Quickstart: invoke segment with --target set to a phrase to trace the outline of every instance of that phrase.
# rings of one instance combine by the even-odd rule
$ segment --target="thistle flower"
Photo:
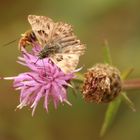
[[[83,93],[83,97],[86,101],[98,103],[106,103],[111,101],[116,98],[119,94],[122,88],[122,82],[120,77],[120,73],[118,69],[114,67],[107,64],[98,64],[93,67],[94,68],[89,69],[85,75],[85,78],[82,91]]]
[[[62,103],[64,102],[68,104],[68,105],[72,105],[71,104],[67,99],[67,94],[66,90],[69,85],[70,87],[69,81],[74,77],[73,73],[65,74],[54,64],[48,58],[44,58],[46,59],[35,61],[39,58],[36,55],[29,53],[24,49],[23,50],[23,57],[19,57],[19,63],[29,68],[30,68],[31,71],[29,72],[22,73],[17,76],[13,77],[8,77],[4,79],[9,79],[14,80],[14,83],[13,84],[16,89],[16,90],[20,90],[20,104],[16,107],[20,109],[25,106],[31,106],[32,110],[32,115],[34,115],[35,110],[41,98],[44,97],[44,106],[47,112],[48,110],[48,106],[50,99],[52,99],[55,107],[56,109],[60,101]],[[35,50],[33,50],[33,53],[35,53]]]

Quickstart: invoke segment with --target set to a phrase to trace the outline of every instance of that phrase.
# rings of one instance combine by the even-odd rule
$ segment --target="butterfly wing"
[[[75,54],[61,54],[58,53],[50,57],[53,62],[65,73],[69,73],[73,71],[74,71],[78,64],[79,60],[79,56]]]
[[[66,23],[60,22],[54,23],[53,20],[47,17],[43,16],[29,15],[28,18],[28,20],[32,27],[32,29],[36,36],[39,42],[43,47],[49,42],[56,45],[57,46],[59,46],[59,49],[57,53],[52,55],[50,55],[50,59],[63,71],[67,73],[68,72],[70,72],[74,70],[78,64],[79,60],[79,56],[84,54],[85,47],[86,46],[80,43],[80,42],[74,34],[73,31],[72,26]]]
[[[72,26],[68,24],[61,22],[57,22],[55,28],[55,29],[52,36],[52,40],[55,45],[56,43],[56,46],[59,46],[60,50],[59,48],[59,53],[75,54],[78,54],[79,56],[84,54],[85,49],[85,45],[81,44],[80,40],[78,39],[77,38],[74,34]]]
[[[67,37],[73,34],[73,31],[72,26],[66,23],[60,22],[56,22],[55,25],[55,30],[53,31],[52,40],[55,42],[62,39],[63,38]]]
[[[68,72],[70,72],[76,69],[77,66],[79,61],[79,57],[84,54],[85,49],[85,45],[81,44],[80,39],[79,41],[75,35],[74,35],[72,27],[68,24],[60,22],[58,22],[56,27],[55,28],[55,32],[53,32],[53,43],[57,45],[55,46],[59,46],[59,48],[58,53],[57,53],[50,57],[55,64],[63,71],[67,73]]]
[[[45,45],[51,38],[52,33],[54,28],[54,24],[53,20],[45,16],[39,16],[33,15],[29,15],[28,18],[28,20],[31,25],[32,29],[36,36],[38,40],[42,47],[46,46]]]

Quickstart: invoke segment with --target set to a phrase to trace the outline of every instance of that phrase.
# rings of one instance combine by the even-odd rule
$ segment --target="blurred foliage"
[[[75,32],[82,42],[87,45],[87,50],[85,55],[81,57],[79,67],[85,65],[84,71],[97,62],[103,62],[102,48],[105,38],[109,41],[113,63],[116,66],[122,71],[133,66],[135,70],[130,77],[132,78],[140,76],[140,61],[139,63],[140,55],[139,56],[140,48],[140,7],[140,0],[105,0],[70,0],[72,1],[64,0],[32,0],[28,1],[12,0],[0,0],[0,5],[1,13],[0,11],[1,20],[0,25],[1,29],[0,34],[0,39],[1,49],[0,54],[1,58],[0,61],[1,67],[0,72],[0,76],[13,76],[28,70],[16,63],[17,57],[21,54],[17,49],[17,41],[9,46],[3,47],[2,45],[20,37],[20,34],[24,32],[31,27],[27,21],[27,15],[30,14],[45,15],[50,17],[56,21],[64,21],[73,25]],[[69,101],[74,105],[71,107],[60,105],[56,111],[51,104],[49,108],[49,113],[46,113],[42,106],[42,101],[38,106],[34,117],[31,117],[31,110],[25,109],[14,111],[19,102],[18,100],[19,94],[12,87],[12,82],[0,80],[0,94],[1,95],[0,102],[1,103],[0,110],[0,140],[26,140],[30,139],[39,140],[73,140],[98,140],[100,128],[104,118],[103,119],[107,105],[103,104],[99,105],[87,103],[83,101],[80,93],[75,97],[70,89],[69,95]],[[137,113],[132,113],[125,104],[122,104],[115,121],[108,134],[101,139],[106,140],[133,140],[139,140],[140,136],[139,131],[140,127],[139,123],[140,113],[139,91],[129,91],[129,95],[135,104],[137,109]]]

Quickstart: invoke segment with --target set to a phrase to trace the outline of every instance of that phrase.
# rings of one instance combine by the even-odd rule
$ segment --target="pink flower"
[[[27,51],[23,49],[23,57],[19,57],[19,59],[18,63],[19,63],[30,68],[31,71],[29,72],[22,73],[17,76],[13,77],[5,78],[6,79],[10,79],[14,80],[14,88],[16,88],[16,90],[20,90],[20,104],[16,107],[20,109],[25,106],[31,106],[32,110],[32,115],[34,115],[35,110],[38,104],[38,103],[43,96],[44,100],[44,106],[47,112],[48,110],[48,105],[50,100],[52,99],[55,107],[56,109],[60,101],[62,103],[64,102],[70,105],[71,105],[67,99],[67,94],[66,90],[68,86],[72,86],[69,83],[72,78],[74,77],[73,73],[66,74],[61,71],[56,65],[52,63],[52,61],[47,58],[40,60],[37,61],[38,57],[36,55],[29,53],[25,52]]]

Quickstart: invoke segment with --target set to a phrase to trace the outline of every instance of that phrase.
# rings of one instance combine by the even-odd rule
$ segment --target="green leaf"
[[[112,65],[112,62],[111,55],[109,47],[108,42],[107,40],[104,40],[104,47],[105,45],[104,52],[104,59],[105,63]]]
[[[132,110],[133,111],[135,112],[136,110],[134,103],[131,101],[125,92],[122,92],[121,94],[123,98],[122,98]],[[123,80],[127,79],[129,75],[133,72],[134,68],[131,68],[123,72],[121,76],[122,80]]]
[[[117,97],[119,98],[115,98],[117,99],[115,100],[110,103],[109,104],[106,112],[104,121],[101,129],[100,134],[101,137],[104,136],[104,135],[112,123],[115,117],[119,107],[121,103],[121,96]]]
[[[134,68],[131,68],[127,70],[123,72],[122,72],[121,76],[122,80],[123,80],[127,79],[129,75],[133,72]]]
[[[77,90],[74,82],[72,81],[71,80],[71,84],[73,88],[71,88],[75,97],[77,97],[78,90],[77,92]]]
[[[136,109],[134,104],[129,98],[125,92],[122,92],[121,94],[124,100],[127,104],[132,110],[132,111],[136,112]]]
[[[81,73],[77,73],[75,74],[76,76],[74,79],[74,81],[83,82],[84,80],[84,75]]]

